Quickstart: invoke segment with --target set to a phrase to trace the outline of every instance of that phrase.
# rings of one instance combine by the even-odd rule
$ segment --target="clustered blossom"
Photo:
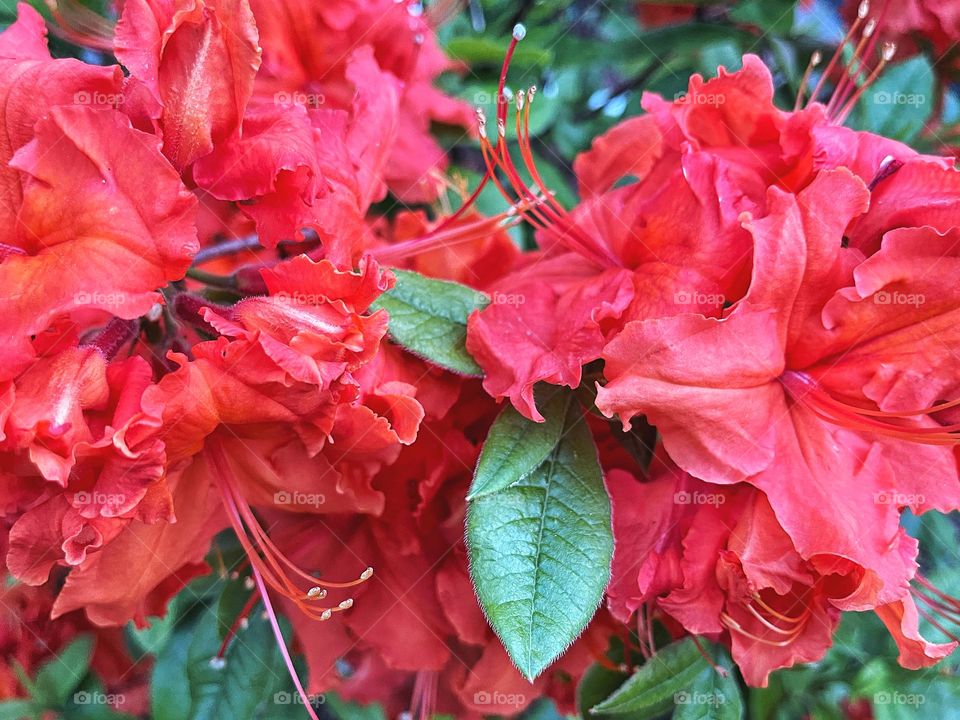
[[[764,686],[771,671],[824,656],[843,611],[875,611],[896,640],[904,667],[932,665],[957,645],[924,640],[918,621],[954,607],[918,573],[918,544],[899,525],[903,510],[949,512],[960,507],[956,443],[960,426],[960,175],[949,161],[842,125],[852,93],[787,112],[776,107],[770,70],[750,54],[740,70],[692,80],[676,101],[645,93],[642,114],[613,127],[575,160],[579,205],[562,209],[532,163],[527,123],[534,90],[516,95],[516,128],[528,184],[506,150],[507,102],[498,100],[495,129],[434,86],[439,74],[460,69],[441,52],[428,18],[395,0],[126,0],[111,36],[71,36],[114,52],[115,66],[50,57],[43,18],[26,4],[0,38],[0,288],[0,518],[4,568],[22,584],[3,592],[56,648],[80,628],[95,632],[102,674],[132,683],[116,627],[165,615],[170,598],[201,574],[215,534],[232,531],[282,644],[274,607],[288,617],[308,671],[302,690],[384,703],[391,712],[449,713],[460,719],[517,712],[544,695],[572,713],[577,680],[606,653],[609,639],[658,620],[674,635],[697,634],[728,645],[747,683]],[[543,383],[595,390],[597,409],[612,423],[591,419],[612,504],[615,554],[605,605],[575,644],[531,686],[516,669],[475,601],[463,538],[465,499],[480,449],[503,400],[532,421],[544,421],[533,388]],[[483,379],[459,377],[405,351],[386,338],[390,317],[375,302],[395,284],[393,266],[468,285],[494,300],[469,318],[465,347],[483,370]],[[433,122],[477,134],[489,173],[512,205],[502,216],[482,217],[472,206],[438,218],[417,210],[380,218],[370,209],[389,193],[405,203],[432,203],[447,190],[445,153],[430,133]],[[625,457],[616,440],[635,431],[641,416],[658,430],[649,467]],[[42,660],[4,619],[0,639],[28,670]],[[524,218],[537,228],[538,250],[521,253],[503,228]],[[18,694],[16,678],[3,673],[0,698]]]

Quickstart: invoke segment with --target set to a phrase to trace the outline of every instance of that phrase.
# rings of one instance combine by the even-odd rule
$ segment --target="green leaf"
[[[81,637],[75,640],[41,668],[34,679],[35,693],[35,700],[45,708],[59,708],[66,704],[74,690],[79,686],[88,672],[94,644],[89,637]]]
[[[613,716],[627,716],[631,720],[642,720],[655,717],[673,707],[675,698],[692,686],[704,668],[709,668],[692,638],[685,638],[662,649],[644,665],[616,692],[604,701],[593,708],[592,713]]]
[[[554,386],[542,386],[536,393],[546,422],[538,423],[530,420],[522,415],[511,405],[507,405],[492,425],[482,449],[467,500],[473,500],[506,488],[524,478],[540,466],[559,442],[565,424],[572,393],[565,389]]]
[[[188,687],[187,668],[187,660],[193,633],[197,625],[195,621],[190,623],[182,623],[164,644],[156,660],[150,683],[151,707],[153,720],[189,720],[191,702],[189,694],[183,691]]]
[[[577,688],[577,706],[582,718],[591,718],[590,709],[604,700],[617,690],[628,678],[627,674],[608,669],[600,664],[594,664],[586,670]]]
[[[503,61],[506,45],[502,40],[485,37],[458,37],[450,40],[447,44],[445,49],[452,58],[466,62],[472,65],[481,64],[491,64],[499,66]],[[531,42],[519,44],[516,49],[512,63],[519,67],[534,65],[547,65],[552,59],[552,54],[550,50]]]
[[[260,704],[276,702],[279,695],[282,704],[290,704],[290,693],[280,692],[288,676],[268,620],[255,612],[250,615],[249,625],[239,631],[229,644],[222,666],[212,662],[221,643],[216,620],[216,609],[212,608],[201,617],[188,650],[186,671],[191,699],[190,720],[218,720],[225,717],[234,720],[252,720]]]
[[[386,717],[382,709],[376,705],[361,705],[345,701],[333,694],[326,694],[326,708],[332,715],[332,716],[341,720],[385,720]]]
[[[857,129],[866,130],[908,143],[917,138],[934,109],[935,93],[934,71],[927,59],[921,55],[886,68],[880,77],[866,92],[860,102],[852,124]]]
[[[457,283],[431,279],[411,271],[395,270],[396,286],[376,300],[373,307],[389,312],[389,334],[393,340],[411,352],[446,369],[463,375],[480,376],[483,372],[467,351],[465,344],[467,319],[472,312],[487,306],[490,302],[483,294]]]
[[[32,702],[23,700],[10,700],[0,702],[0,720],[24,720],[27,718],[32,718],[39,717],[41,710],[35,706]]]
[[[604,487],[593,439],[576,403],[570,403],[559,442],[538,469],[510,487],[474,500],[468,508],[467,535],[472,579],[485,614],[519,670],[532,681],[573,642],[593,616],[609,580],[613,544],[610,521],[610,504]]]
[[[744,715],[743,701],[738,684],[730,673],[725,677],[712,667],[706,666],[696,677],[689,688],[675,693],[673,698],[676,708],[672,720],[741,720]]]

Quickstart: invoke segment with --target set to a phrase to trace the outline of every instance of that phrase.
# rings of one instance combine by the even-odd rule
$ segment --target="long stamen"
[[[76,45],[109,52],[113,52],[114,28],[110,21],[76,0],[46,0],[46,4],[55,21],[51,28],[53,33],[59,37]]]
[[[882,50],[881,59],[878,65],[867,79],[850,99],[844,107],[836,114],[835,121],[838,125],[844,122],[865,92],[877,79],[894,56],[896,52],[896,45],[893,43],[885,43]]]
[[[497,92],[497,118],[506,120],[507,102],[505,95],[505,87],[510,64],[518,44],[526,35],[526,28],[521,24],[514,26],[511,41],[505,54],[501,69]],[[462,216],[476,202],[485,186],[491,179],[491,170],[488,164],[486,173],[481,179],[477,187],[471,195],[454,214],[445,219],[433,232],[438,232],[446,228]],[[485,129],[481,123],[480,132],[481,136],[485,136]]]
[[[818,50],[813,53],[801,81],[793,109],[796,113],[803,105],[803,101],[814,69],[822,62],[822,53]]]
[[[209,446],[209,454],[215,469],[214,478],[221,492],[228,517],[253,569],[263,578],[267,585],[290,600],[307,616],[320,621],[329,619],[333,613],[345,611],[353,605],[353,599],[349,598],[331,606],[319,604],[327,595],[327,588],[344,589],[361,584],[372,576],[373,568],[367,568],[357,580],[346,582],[332,582],[319,579],[305,572],[283,554],[261,526],[240,493],[236,479],[221,448],[215,444]],[[290,575],[308,584],[308,589],[304,590],[296,584]]]
[[[800,627],[788,638],[781,641],[773,641],[756,635],[746,630],[726,612],[722,612],[720,616],[721,621],[730,629],[737,632],[746,637],[757,642],[773,647],[787,647],[799,637],[802,633],[804,628]]]
[[[744,606],[748,612],[766,628],[775,633],[786,636],[793,636],[798,632],[799,628],[793,628],[789,630],[786,630],[777,626],[762,616],[753,605],[748,603]]]
[[[483,217],[472,222],[438,231],[434,231],[422,236],[373,250],[370,254],[380,262],[387,263],[395,262],[403,258],[407,258],[442,247],[451,247],[488,237],[492,233],[512,227],[521,221],[517,205],[494,217]]]
[[[753,599],[763,610],[772,616],[784,622],[794,624],[806,621],[812,612],[810,608],[806,607],[800,615],[796,616],[791,616],[785,615],[775,610],[762,600],[760,594],[754,594]]]
[[[840,59],[847,44],[852,41],[869,12],[869,0],[864,0],[858,8],[857,18],[852,24],[846,35],[844,36],[810,96],[810,103],[816,102],[819,95],[824,86]]]
[[[957,406],[960,401],[953,401],[919,411],[891,412],[861,408],[841,402],[825,392],[814,379],[804,373],[791,371],[782,375],[781,380],[791,397],[797,402],[803,404],[825,421],[853,430],[931,445],[960,445],[960,424],[944,425],[933,427],[921,427],[906,425],[896,422],[915,417],[926,417]]]
[[[263,579],[254,565],[252,571],[257,587],[266,609],[269,621],[289,674],[311,720],[319,720],[300,680],[286,646],[279,623]]]
[[[837,107],[841,107],[856,89],[857,85],[867,68],[867,61],[875,45],[874,38],[877,25],[876,21],[872,19],[866,24],[860,40],[855,47],[851,60],[845,65],[843,74],[838,82],[830,99],[827,104],[827,116],[832,116]]]

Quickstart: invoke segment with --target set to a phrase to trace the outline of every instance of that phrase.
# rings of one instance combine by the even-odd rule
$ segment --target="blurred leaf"
[[[869,88],[859,102],[850,124],[857,129],[865,130],[908,143],[916,139],[933,111],[935,99],[935,82],[933,69],[926,57],[918,56],[894,65],[888,66],[877,81]]]
[[[88,672],[93,650],[92,639],[86,636],[80,636],[39,669],[34,680],[35,694],[34,699],[45,708],[59,708],[66,704],[70,697],[83,680]]]
[[[29,701],[23,700],[9,700],[5,701],[0,701],[0,720],[25,720],[28,718],[38,718],[40,711],[34,704]]]
[[[494,64],[499,66],[503,62],[509,41],[484,36],[482,37],[460,37],[452,38],[445,46],[446,52],[454,59],[463,61],[471,65]],[[527,65],[537,65],[542,66],[550,63],[553,57],[551,52],[538,46],[532,42],[523,42],[518,45],[513,56],[511,67],[521,67]]]
[[[789,33],[793,25],[796,0],[764,0],[760,2],[746,2],[738,3],[731,11],[731,17],[735,22],[758,26],[763,32],[774,33],[780,35]]]
[[[615,692],[630,677],[625,673],[612,670],[595,663],[587,669],[578,685],[577,694],[577,706],[582,718],[589,718],[593,717],[602,718],[600,714],[590,712],[593,707],[599,704]]]
[[[693,685],[704,668],[709,668],[692,639],[688,637],[662,649],[626,681],[616,692],[592,709],[595,714],[629,718],[629,720],[643,720],[656,717],[673,706],[675,697]]]

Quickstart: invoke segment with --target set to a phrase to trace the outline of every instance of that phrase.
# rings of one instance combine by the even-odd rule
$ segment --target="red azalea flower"
[[[314,107],[349,108],[354,102],[356,79],[349,76],[352,58],[358,46],[368,46],[380,72],[390,76],[368,90],[380,95],[383,81],[399,83],[399,107],[395,138],[377,137],[388,157],[382,176],[392,192],[406,204],[435,200],[443,186],[436,177],[447,166],[444,152],[430,134],[431,121],[473,127],[473,113],[466,104],[447,97],[433,86],[440,73],[456,68],[439,49],[428,15],[420,14],[415,3],[391,0],[338,0],[318,6],[308,0],[254,1],[253,5],[264,50],[264,68],[258,79],[259,93],[276,101],[278,97]]]
[[[496,295],[517,301],[493,304],[470,319],[467,345],[485,371],[485,387],[494,397],[508,397],[528,418],[541,419],[532,401],[532,386],[539,381],[577,386],[583,364],[599,358],[602,348],[628,321],[691,312],[715,315],[742,296],[750,261],[750,242],[737,221],[741,212],[766,213],[767,188],[772,185],[795,193],[803,190],[823,170],[847,166],[869,184],[874,196],[869,212],[858,214],[844,234],[849,244],[867,253],[875,252],[885,231],[927,223],[945,231],[960,218],[957,190],[960,176],[946,159],[920,155],[903,145],[868,133],[857,133],[834,124],[846,106],[832,101],[792,113],[774,106],[771,74],[757,57],[747,55],[742,70],[707,81],[694,75],[685,96],[671,102],[649,93],[642,100],[648,115],[628,120],[602,136],[574,163],[583,202],[571,213],[565,213],[542,187],[542,201],[524,187],[518,171],[500,149],[505,106],[499,111],[497,146],[486,143],[486,156],[510,178],[519,208],[540,231],[543,258],[525,257],[514,271],[490,287]],[[517,130],[529,174],[538,181],[524,124],[530,101],[525,94],[518,98]]]
[[[201,314],[222,336],[192,347],[192,358],[173,356],[181,366],[148,391],[149,400],[161,408],[167,461],[167,478],[177,519],[176,526],[132,524],[106,548],[70,574],[54,608],[58,614],[83,606],[92,621],[107,625],[160,614],[167,598],[198,572],[212,534],[230,522],[246,551],[251,564],[266,584],[318,620],[349,606],[325,606],[321,593],[299,587],[308,576],[287,561],[267,535],[249,506],[287,506],[290,511],[312,513],[381,512],[384,495],[370,486],[372,476],[385,464],[396,459],[401,443],[413,442],[422,412],[411,385],[368,377],[364,384],[353,375],[372,356],[385,329],[385,316],[362,314],[388,282],[374,263],[366,262],[359,273],[338,272],[327,260],[316,263],[300,256],[263,272],[271,296],[246,300],[231,311],[206,307]],[[311,586],[340,587],[310,578]]]
[[[845,170],[823,173],[796,197],[771,188],[768,217],[744,220],[755,239],[755,269],[749,293],[720,319],[689,315],[630,323],[604,350],[606,386],[598,388],[597,406],[607,415],[619,414],[625,422],[643,412],[662,434],[665,447],[680,467],[708,482],[724,484],[746,481],[766,493],[777,519],[806,561],[824,555],[843,557],[866,570],[858,592],[837,605],[852,610],[903,601],[914,569],[897,548],[899,508],[951,510],[958,500],[954,426],[936,421],[939,400],[957,396],[956,370],[945,346],[960,298],[933,268],[952,262],[955,233],[941,237],[931,229],[895,231],[886,236],[882,250],[864,263],[858,250],[841,247],[842,230],[867,207],[868,194],[862,182]],[[927,300],[908,307],[896,300],[886,303],[887,294],[922,293]],[[923,356],[925,370],[918,376],[914,362]],[[811,534],[809,517],[819,517],[817,531]]]
[[[618,539],[610,593],[610,608],[625,621],[638,609],[646,623],[653,608],[665,613],[691,633],[726,640],[748,685],[765,686],[771,670],[820,659],[830,646],[840,613],[852,600],[863,610],[863,584],[871,582],[864,568],[842,555],[823,552],[807,557],[798,553],[791,537],[783,530],[765,495],[746,485],[720,487],[696,480],[660,456],[648,482],[639,483],[621,470],[608,476],[608,485],[614,504],[614,531]],[[918,635],[916,603],[906,589],[899,600],[871,606],[888,626],[901,650],[901,664],[914,668],[930,664],[949,654],[957,644],[932,644]],[[890,544],[914,573],[917,542],[898,530]]]
[[[10,385],[10,403],[2,428],[2,451],[11,472],[4,489],[4,505],[18,517],[10,529],[7,563],[12,573],[24,582],[37,585],[46,581],[53,564],[80,565],[89,555],[103,549],[133,520],[149,524],[173,520],[171,501],[163,480],[166,459],[160,433],[160,410],[143,396],[151,381],[151,369],[139,356],[108,364],[100,348],[86,345],[40,360]]]
[[[194,220],[196,203],[161,154],[155,138],[132,128],[126,117],[110,107],[121,99],[120,68],[92,67],[74,60],[52,60],[46,48],[44,24],[40,16],[26,5],[20,5],[18,20],[0,35],[0,97],[7,109],[3,122],[6,141],[0,148],[0,210],[4,230],[0,232],[0,283],[6,290],[0,300],[0,331],[5,339],[0,377],[7,380],[26,368],[34,353],[29,338],[42,332],[61,315],[77,310],[101,310],[123,318],[137,318],[160,299],[155,289],[182,276],[197,248]],[[150,177],[154,187],[149,198],[142,193],[142,177]]]
[[[177,169],[182,171],[217,145],[237,136],[260,62],[257,29],[247,0],[126,0],[115,33],[115,55],[130,73],[128,92],[141,103],[149,117],[156,121],[163,144],[163,152]]]

